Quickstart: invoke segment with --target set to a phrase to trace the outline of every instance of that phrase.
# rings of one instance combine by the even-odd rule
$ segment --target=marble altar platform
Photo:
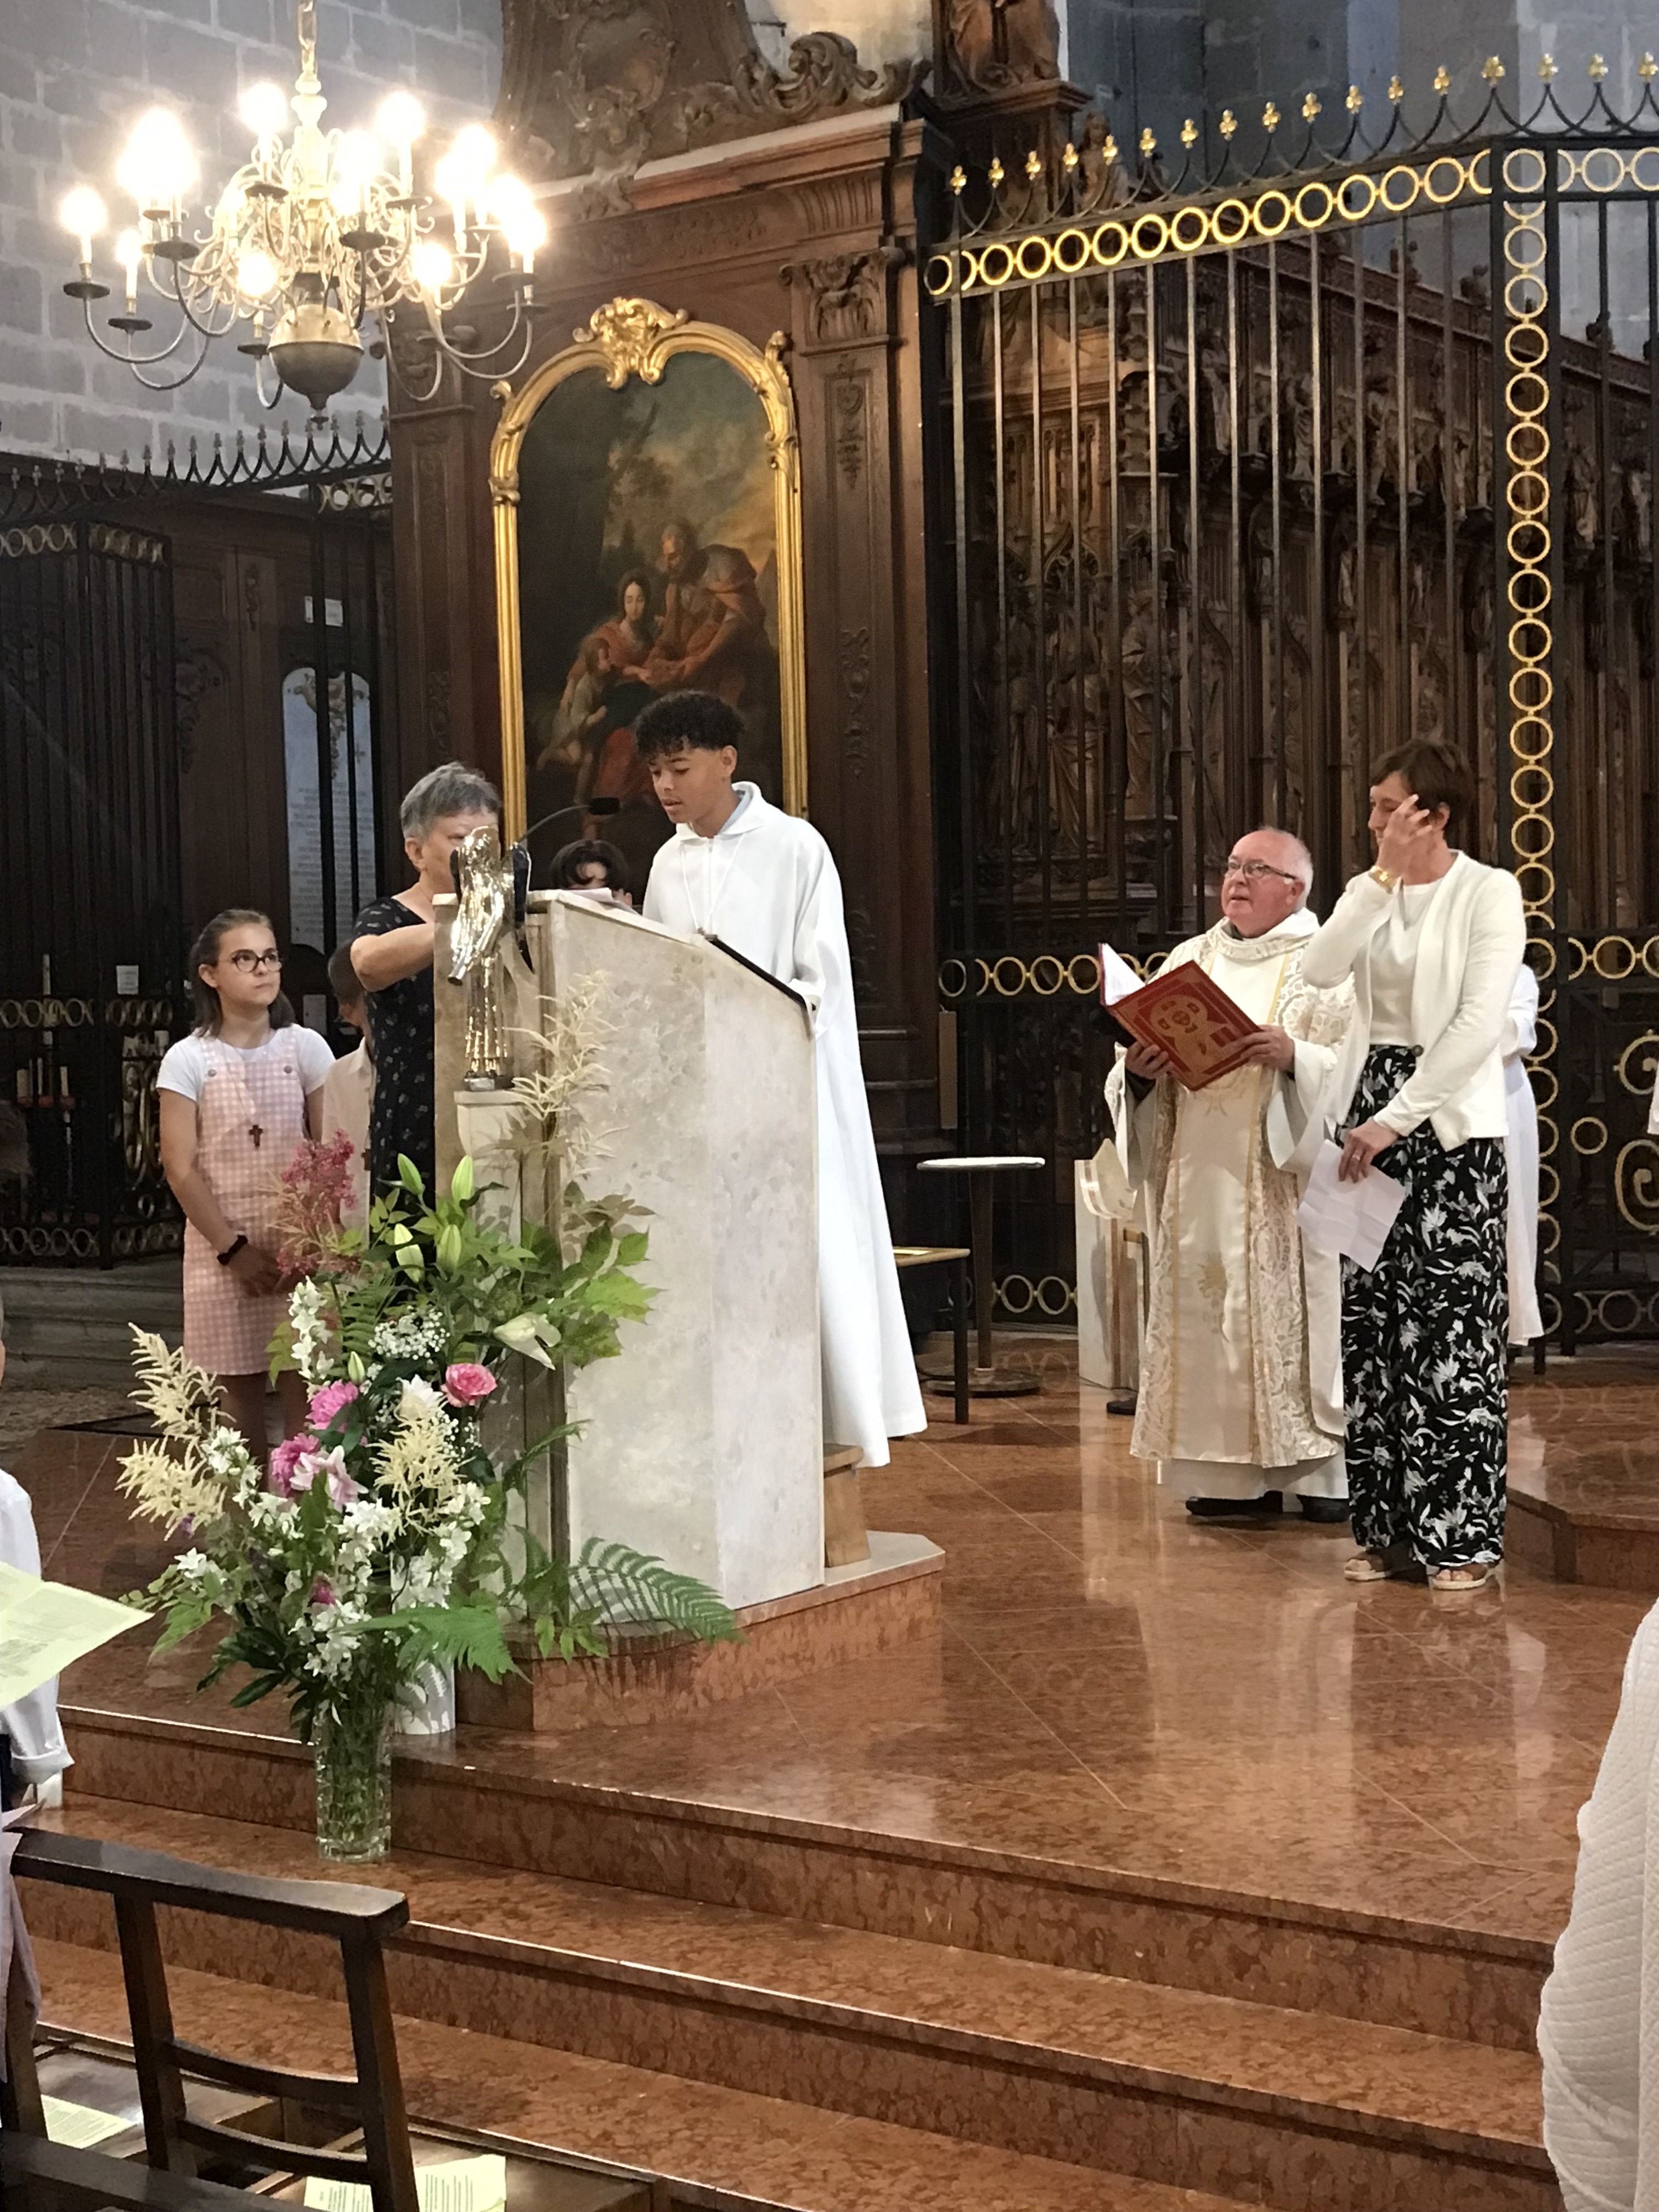
[[[1060,1346],[1030,1350],[1042,1393],[934,1427],[864,1480],[873,1520],[920,1531],[945,1552],[940,1632],[642,1725],[461,1730],[398,1752],[391,1882],[409,1891],[414,1923],[394,1964],[394,1998],[416,2113],[671,2172],[696,2197],[848,2212],[965,2205],[997,2212],[1232,2212],[1243,2203],[1346,2212],[1549,2212],[1557,2202],[1540,2145],[1533,2020],[1577,1856],[1574,1824],[1614,1709],[1624,1651],[1646,1597],[1548,1577],[1518,1556],[1480,1601],[1449,1607],[1418,1586],[1343,1584],[1344,1534],[1285,1519],[1255,1528],[1199,1526],[1127,1456],[1126,1434]],[[195,1698],[187,1654],[146,1667],[143,1631],[73,1670],[64,1695],[76,1759],[64,1816],[74,1826],[228,1864],[313,1871],[309,1763],[275,1711]],[[112,1492],[117,1439],[47,1435],[16,1462],[38,1497],[49,1571],[113,1591],[131,1588],[155,1558]],[[184,1924],[173,1931],[195,2018],[325,2039],[339,2017],[313,1966],[291,1948],[228,1960]],[[1577,1370],[1516,1377],[1515,1422],[1570,1468],[1597,1421],[1636,1424],[1652,1402],[1659,1362],[1583,1359]],[[118,1995],[99,1929],[42,1910],[49,2002],[70,2025],[108,2021]]]

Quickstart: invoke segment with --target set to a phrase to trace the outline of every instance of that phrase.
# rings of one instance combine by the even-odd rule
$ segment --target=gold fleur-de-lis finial
[[[1540,79],[1546,83],[1551,82],[1559,72],[1553,55],[1547,52],[1540,58],[1537,66],[1537,73]]]
[[[1311,89],[1305,96],[1302,105],[1301,112],[1304,120],[1311,125],[1322,112],[1322,105],[1316,94]]]
[[[1156,138],[1150,127],[1146,127],[1140,134],[1139,143],[1139,152],[1144,158],[1150,159],[1156,151]]]
[[[1451,80],[1449,70],[1443,64],[1436,70],[1433,82],[1433,90],[1439,95],[1443,96],[1450,90]]]
[[[1264,128],[1270,133],[1276,130],[1281,119],[1279,112],[1275,104],[1270,100],[1264,110],[1262,119]]]
[[[999,188],[1005,179],[1006,173],[1000,158],[994,155],[988,172],[988,179],[994,188]]]
[[[1592,82],[1599,83],[1604,80],[1607,74],[1607,65],[1603,57],[1599,52],[1592,55],[1589,66],[1588,74]]]
[[[1181,143],[1188,149],[1195,143],[1199,135],[1198,127],[1194,120],[1189,118],[1183,122],[1180,133]]]
[[[1042,166],[1041,157],[1036,149],[1032,149],[1028,154],[1024,166],[1025,173],[1029,179],[1034,182],[1041,173]]]
[[[1638,75],[1644,82],[1651,82],[1656,76],[1659,76],[1659,63],[1650,52],[1644,52],[1638,64]]]
[[[1483,65],[1481,73],[1484,80],[1490,84],[1495,84],[1503,80],[1505,74],[1504,67],[1500,58],[1495,55],[1490,57]]]
[[[1114,135],[1109,133],[1101,149],[1103,160],[1109,167],[1119,161],[1119,149]]]
[[[1358,115],[1363,106],[1363,96],[1357,84],[1350,84],[1345,103],[1347,112],[1352,115]]]
[[[1224,141],[1230,142],[1238,127],[1236,117],[1231,109],[1224,109],[1218,125],[1219,133]]]
[[[965,189],[968,179],[964,168],[959,164],[953,168],[949,179],[949,187],[953,195],[959,197]]]
[[[1403,82],[1397,74],[1391,76],[1388,88],[1388,96],[1390,101],[1397,105],[1403,100],[1405,89]]]
[[[1069,173],[1074,171],[1079,165],[1079,158],[1075,143],[1068,141],[1065,148],[1061,159],[1063,167]]]

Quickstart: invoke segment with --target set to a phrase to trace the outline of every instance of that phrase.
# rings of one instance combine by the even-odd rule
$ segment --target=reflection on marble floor
[[[1501,1589],[1450,1601],[1413,1585],[1346,1586],[1339,1573],[1349,1537],[1291,1517],[1260,1528],[1197,1526],[1127,1452],[1127,1429],[1057,1346],[1031,1352],[1044,1379],[1041,1396],[977,1406],[966,1430],[939,1424],[864,1480],[872,1524],[925,1533],[947,1553],[943,1641],[829,1671],[686,1721],[530,1739],[466,1732],[457,1747],[422,1754],[581,1784],[650,1791],[787,1818],[1149,1875],[1215,1889],[1541,1939],[1565,1920],[1577,1845],[1574,1823],[1613,1713],[1625,1648],[1647,1601],[1632,1594],[1553,1583],[1512,1564]],[[155,1546],[127,1522],[114,1491],[119,1440],[55,1433],[40,1437],[15,1471],[33,1489],[48,1573],[118,1594],[151,1571]],[[1659,1369],[1582,1362],[1516,1388],[1516,1421],[1546,1461],[1618,1432],[1621,1449],[1652,1426]],[[145,1669],[143,1631],[71,1671],[64,1701],[240,1723],[191,1695],[195,1665],[179,1655]],[[245,1717],[255,1731],[281,1730],[275,1705]]]

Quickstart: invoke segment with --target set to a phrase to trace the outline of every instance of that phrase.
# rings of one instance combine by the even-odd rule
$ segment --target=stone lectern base
[[[869,1559],[829,1571],[820,1587],[738,1610],[744,1641],[703,1646],[673,1637],[637,1638],[623,1654],[568,1662],[520,1656],[521,1674],[496,1684],[467,1673],[457,1680],[457,1714],[462,1723],[520,1732],[559,1733],[593,1727],[648,1723],[753,1693],[779,1681],[814,1673],[823,1668],[872,1657],[889,1648],[939,1633],[944,1553],[920,1535],[871,1531]]]

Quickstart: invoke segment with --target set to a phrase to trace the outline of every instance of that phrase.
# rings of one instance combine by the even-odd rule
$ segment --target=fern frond
[[[492,1605],[459,1605],[448,1607],[425,1606],[402,1607],[385,1618],[386,1626],[398,1638],[405,1665],[413,1667],[433,1660],[481,1673],[494,1682],[515,1670],[499,1618]]]
[[[590,1538],[568,1569],[572,1609],[590,1609],[611,1623],[679,1631],[701,1642],[742,1641],[742,1632],[733,1613],[714,1591],[694,1577],[673,1572],[659,1559],[623,1545]]]

